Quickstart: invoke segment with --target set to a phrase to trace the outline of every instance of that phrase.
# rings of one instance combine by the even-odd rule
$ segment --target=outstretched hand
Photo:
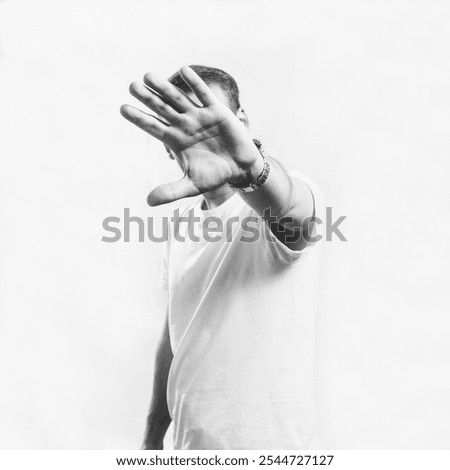
[[[152,73],[147,73],[144,78],[144,83],[132,82],[129,92],[157,115],[152,115],[129,105],[122,105],[121,114],[128,120],[162,142],[169,147],[178,160],[184,172],[183,178],[175,182],[163,184],[152,191],[148,198],[149,205],[155,206],[209,191],[228,183],[245,185],[256,177],[260,172],[263,164],[259,153],[246,127],[226,105],[220,101],[212,91],[190,67],[184,67],[179,71],[182,77],[202,105],[199,105],[185,93],[167,81],[159,78]]]

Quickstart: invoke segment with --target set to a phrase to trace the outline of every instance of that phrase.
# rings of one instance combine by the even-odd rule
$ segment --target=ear
[[[167,145],[164,144],[165,149],[170,159],[174,160],[175,158],[170,149]]]
[[[168,157],[172,160],[175,160],[180,168],[183,172],[185,171],[182,164],[180,160],[174,153],[167,145],[163,144],[167,153]]]
[[[245,111],[241,106],[236,113],[236,115],[241,122],[248,128],[249,126],[249,120],[247,115]]]

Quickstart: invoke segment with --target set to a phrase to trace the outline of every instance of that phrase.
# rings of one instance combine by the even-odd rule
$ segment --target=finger
[[[196,106],[194,102],[183,92],[178,88],[170,83],[166,80],[163,80],[149,72],[145,74],[143,81],[149,87],[158,93],[167,103],[171,104],[174,108],[180,112],[184,112],[192,108],[192,106]]]
[[[195,186],[191,180],[186,177],[184,177],[177,181],[161,185],[152,190],[147,199],[147,203],[151,206],[156,206],[168,203],[187,197],[195,196],[201,194],[200,190]]]
[[[197,73],[193,71],[190,67],[186,66],[181,68],[180,73],[183,79],[188,85],[200,101],[204,106],[212,105],[218,101],[217,97],[214,94],[205,82],[199,77]]]
[[[135,125],[159,140],[163,142],[167,132],[167,130],[171,128],[165,124],[156,117],[140,110],[132,106],[128,105],[121,105],[120,112],[123,117]]]
[[[170,123],[176,123],[179,119],[179,113],[171,106],[162,100],[161,97],[141,83],[137,82],[132,82],[129,89],[130,93],[149,108],[155,112],[166,120]]]

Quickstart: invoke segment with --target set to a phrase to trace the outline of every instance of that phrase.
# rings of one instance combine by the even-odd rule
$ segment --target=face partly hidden
[[[223,90],[220,85],[219,85],[213,83],[208,85],[211,90],[216,96],[220,101],[233,110],[230,100],[226,93]],[[235,114],[238,119],[248,128],[249,122],[247,116],[243,108],[241,106]],[[172,160],[176,160],[180,164],[178,160],[174,155],[170,148],[165,145],[165,148],[168,155]],[[193,92],[190,92],[186,94],[196,103],[201,106],[200,102]]]

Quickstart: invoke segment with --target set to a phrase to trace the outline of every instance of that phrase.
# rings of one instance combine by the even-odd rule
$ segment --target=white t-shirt
[[[315,431],[314,382],[314,309],[318,262],[317,243],[300,252],[290,250],[273,235],[265,221],[236,193],[218,207],[211,210],[201,210],[201,197],[181,212],[181,216],[199,217],[189,230],[200,235],[207,220],[210,228],[223,224],[223,230],[209,235],[220,241],[194,240],[187,236],[189,223],[181,222],[177,231],[177,238],[185,237],[184,241],[176,241],[173,228],[162,259],[161,287],[168,290],[169,331],[174,356],[169,375],[167,392],[168,408],[174,423],[174,449],[308,449]],[[320,197],[311,182],[307,181],[314,194],[317,216]]]

